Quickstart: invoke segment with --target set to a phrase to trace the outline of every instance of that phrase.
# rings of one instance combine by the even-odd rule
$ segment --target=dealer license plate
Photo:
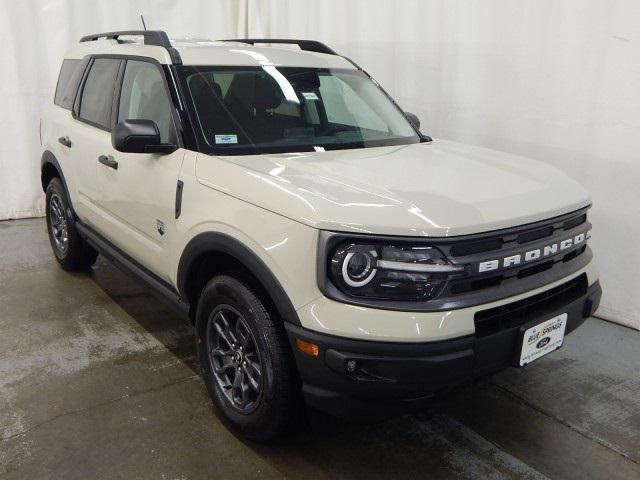
[[[541,357],[561,347],[563,343],[564,336],[567,320],[567,312],[553,318],[538,324],[525,330],[523,337],[520,358],[519,362],[520,366],[524,366]]]

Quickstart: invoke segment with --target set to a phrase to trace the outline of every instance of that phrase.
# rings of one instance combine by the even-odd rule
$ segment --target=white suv
[[[47,224],[54,254],[64,269],[90,267],[99,252],[139,278],[192,319],[204,381],[221,413],[248,438],[268,439],[294,422],[301,403],[348,417],[403,411],[420,405],[435,392],[512,365],[522,366],[562,346],[564,335],[579,326],[598,307],[601,291],[589,248],[588,195],[579,185],[548,165],[516,156],[430,138],[420,133],[417,117],[404,112],[364,70],[319,42],[298,40],[170,41],[163,31],[133,31],[91,35],[70,48],[63,62],[54,101],[41,121],[42,183],[47,199]]]

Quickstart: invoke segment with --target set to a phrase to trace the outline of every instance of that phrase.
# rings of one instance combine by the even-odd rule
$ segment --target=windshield
[[[178,71],[201,150],[206,152],[227,155],[342,149],[418,143],[420,137],[393,101],[365,74],[359,70],[303,68],[267,66],[257,67],[192,67],[182,66]]]

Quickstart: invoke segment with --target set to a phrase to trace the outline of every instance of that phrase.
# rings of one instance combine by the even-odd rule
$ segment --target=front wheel
[[[292,356],[285,336],[281,328],[273,319],[264,304],[247,285],[232,276],[220,275],[209,281],[201,294],[196,315],[196,330],[198,355],[205,383],[214,402],[226,420],[247,438],[260,441],[267,440],[285,431],[297,417],[300,404],[300,392]]]

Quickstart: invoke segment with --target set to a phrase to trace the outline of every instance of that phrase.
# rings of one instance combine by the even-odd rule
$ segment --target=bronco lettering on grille
[[[478,265],[478,272],[480,273],[517,266],[531,262],[554,255],[586,242],[591,236],[591,229],[586,232],[578,234],[570,238],[565,239],[531,250],[497,259],[480,262]]]

